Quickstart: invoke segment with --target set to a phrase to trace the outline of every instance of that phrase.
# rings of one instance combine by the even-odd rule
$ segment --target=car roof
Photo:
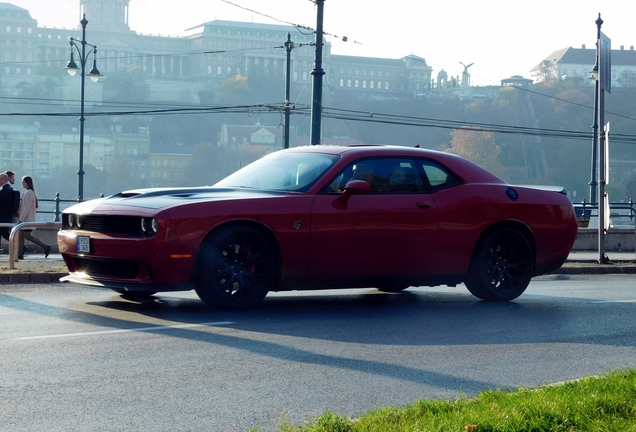
[[[506,183],[485,169],[462,157],[451,153],[416,147],[411,147],[392,145],[367,145],[361,144],[348,146],[334,145],[315,145],[309,146],[295,147],[282,151],[312,152],[338,155],[348,161],[362,157],[403,157],[430,158],[436,160],[449,168],[461,177],[470,182],[483,183]]]

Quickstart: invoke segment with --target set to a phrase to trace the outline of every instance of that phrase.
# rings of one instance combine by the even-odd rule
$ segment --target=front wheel
[[[475,296],[483,300],[498,301],[507,301],[515,299],[525,291],[532,277],[534,270],[534,257],[533,250],[526,237],[517,230],[510,228],[504,228],[489,233],[479,241],[475,249],[465,284],[469,291]]]
[[[199,253],[195,290],[199,297],[207,304],[225,309],[234,310],[245,309],[255,305],[262,301],[275,282],[275,263],[273,249],[263,235],[251,227],[241,226],[224,228],[202,244]]]

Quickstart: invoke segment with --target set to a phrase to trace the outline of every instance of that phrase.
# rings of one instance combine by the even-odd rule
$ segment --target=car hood
[[[229,188],[198,187],[194,188],[174,188],[152,189],[141,189],[125,191],[108,197],[86,201],[72,206],[67,211],[79,214],[86,214],[96,211],[111,211],[123,207],[131,207],[143,209],[163,210],[174,207],[204,201],[206,202],[277,197],[295,192],[279,191],[274,191],[240,188]]]

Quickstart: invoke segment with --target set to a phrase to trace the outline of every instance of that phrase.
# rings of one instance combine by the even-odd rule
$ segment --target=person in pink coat
[[[18,217],[18,223],[27,222],[36,222],[36,210],[38,206],[38,201],[37,196],[34,190],[33,178],[29,176],[24,176],[22,179],[22,186],[24,187],[25,191],[22,197]],[[19,248],[20,254],[18,259],[24,259],[23,250],[24,252],[24,243],[25,239],[30,241],[40,246],[44,251],[45,259],[51,253],[51,245],[46,244],[31,234],[32,230],[30,229],[23,229],[20,231],[19,242]]]

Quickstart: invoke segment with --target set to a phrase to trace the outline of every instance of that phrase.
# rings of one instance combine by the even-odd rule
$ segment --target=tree
[[[122,67],[104,78],[103,100],[113,102],[121,102],[138,103],[147,101],[149,94],[149,86],[147,82],[147,76],[141,65],[135,64],[130,64]]]
[[[102,191],[106,195],[123,191],[124,190],[140,187],[139,181],[134,178],[131,169],[130,158],[124,154],[119,154],[114,157],[108,169],[108,181],[103,184]]]
[[[190,185],[198,186],[203,185],[212,185],[233,172],[228,161],[226,149],[221,147],[216,146],[209,143],[200,143],[194,148],[192,156],[192,162],[187,173],[187,180]]]
[[[248,77],[241,75],[236,75],[226,79],[218,85],[217,92],[217,96],[220,103],[231,103],[235,105],[238,103],[248,103],[250,91],[248,84]]]
[[[496,144],[493,132],[484,131],[477,128],[467,127],[462,127],[451,132],[452,140],[451,147],[446,150],[447,152],[459,155],[473,162],[492,173],[500,177],[503,177],[505,170],[498,157],[501,151],[500,147]]]

